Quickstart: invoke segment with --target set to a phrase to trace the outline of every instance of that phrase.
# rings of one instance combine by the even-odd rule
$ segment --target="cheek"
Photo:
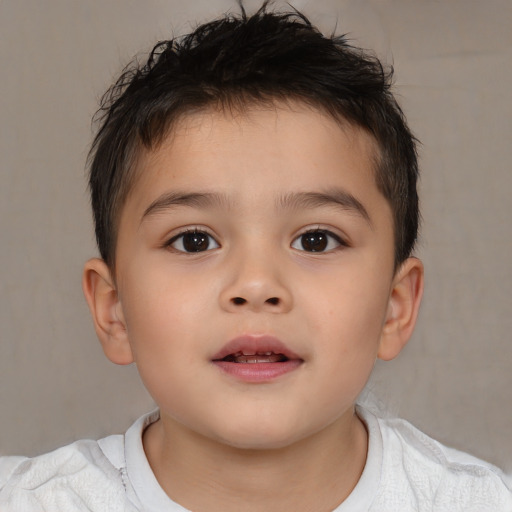
[[[389,292],[389,283],[371,272],[363,272],[359,273],[347,271],[326,280],[322,287],[323,292],[317,296],[309,298],[310,305],[315,311],[314,317],[318,317],[318,322],[315,322],[318,329],[327,328],[340,335],[344,345],[349,346],[353,343],[362,344],[376,338],[380,333],[386,316]]]
[[[170,284],[146,279],[144,289],[125,287],[126,296],[130,298],[129,302],[123,305],[128,337],[139,375],[149,393],[158,404],[165,406],[170,400],[173,409],[180,410],[190,399],[187,394],[188,390],[181,385],[197,363],[197,354],[194,348],[194,338],[190,326],[197,314],[185,293],[178,293],[176,287]],[[181,389],[180,393],[170,393],[170,390]]]
[[[194,286],[175,277],[167,279],[160,272],[146,272],[141,280],[125,282],[122,290],[121,299],[129,341],[137,359],[143,356],[165,357],[166,352],[170,354],[184,348],[184,343],[177,343],[181,340],[188,341],[186,337],[191,336],[190,328],[196,321],[202,310],[201,295],[194,291]],[[122,297],[128,298],[125,302]]]
[[[313,328],[311,334],[318,332],[318,350],[314,350],[318,357],[325,357],[329,359],[330,376],[338,381],[345,377],[369,373],[373,367],[378,350],[383,326],[387,311],[388,295],[388,284],[369,272],[362,274],[358,278],[356,273],[342,275],[341,271],[337,279],[333,279],[323,287],[325,293],[316,297],[309,297],[309,305],[303,313],[309,317]]]

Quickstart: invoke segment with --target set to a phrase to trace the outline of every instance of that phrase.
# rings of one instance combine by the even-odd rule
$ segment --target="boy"
[[[103,101],[104,118],[92,149],[90,184],[100,258],[87,262],[82,285],[106,356],[117,364],[136,363],[144,383],[158,405],[158,410],[138,420],[123,436],[80,442],[34,459],[7,457],[0,462],[0,511],[138,511],[283,511],[512,510],[512,494],[499,469],[440,445],[400,420],[381,420],[356,403],[377,358],[388,360],[398,355],[413,331],[423,288],[423,264],[412,255],[418,227],[417,166],[414,140],[389,89],[390,79],[377,60],[347,45],[343,38],[325,38],[299,14],[272,14],[263,8],[253,16],[230,17],[202,26],[185,39],[158,44],[144,67],[126,71]]]

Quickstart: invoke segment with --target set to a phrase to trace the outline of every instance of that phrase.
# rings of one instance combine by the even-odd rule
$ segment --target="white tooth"
[[[245,356],[254,355],[256,355],[256,352],[252,350],[252,351],[247,349],[243,349],[245,350],[242,350],[242,354]]]
[[[269,356],[273,354],[271,353],[273,352],[269,351],[264,354],[267,356]]]

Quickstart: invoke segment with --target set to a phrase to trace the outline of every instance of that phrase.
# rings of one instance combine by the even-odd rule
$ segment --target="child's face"
[[[373,367],[392,308],[390,302],[395,277],[392,217],[390,207],[375,185],[372,167],[376,148],[369,135],[349,127],[343,129],[330,118],[298,104],[293,110],[284,107],[273,110],[256,109],[234,117],[227,113],[207,112],[186,117],[161,147],[141,160],[139,177],[122,211],[117,248],[116,273],[119,302],[115,314],[126,330],[126,339],[145,385],[161,409],[162,421],[175,422],[209,438],[239,447],[258,448],[284,446],[319,431],[353,414],[353,405]]]

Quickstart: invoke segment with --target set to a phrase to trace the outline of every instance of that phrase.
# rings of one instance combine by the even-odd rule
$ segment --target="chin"
[[[224,444],[236,449],[251,451],[260,451],[277,450],[286,448],[293,444],[293,440],[283,438],[255,437],[242,439],[235,439],[223,440]]]
[[[277,425],[274,422],[268,426],[262,424],[246,426],[238,426],[232,425],[220,435],[215,436],[217,440],[224,444],[233,448],[244,450],[275,450],[285,448],[308,436],[306,432],[298,432],[296,427]]]

